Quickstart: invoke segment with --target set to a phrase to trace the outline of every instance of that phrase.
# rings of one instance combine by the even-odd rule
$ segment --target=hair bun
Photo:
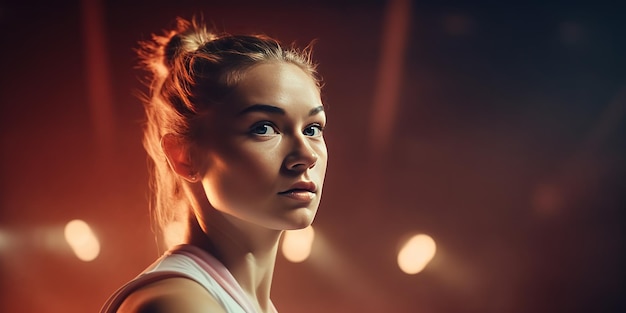
[[[170,39],[164,47],[163,56],[163,60],[167,68],[172,68],[175,61],[184,49],[183,44],[183,40],[180,34],[176,34],[170,38]]]
[[[176,19],[176,28],[170,32],[170,39],[164,47],[164,61],[169,69],[175,64],[176,59],[182,55],[196,51],[199,48],[209,42],[218,38],[215,34],[207,30],[206,27],[195,18],[191,22],[180,17]]]
[[[143,41],[139,43],[140,47],[137,51],[140,61],[141,67],[150,71],[157,77],[165,77],[181,57],[188,53],[192,53],[208,42],[219,37],[210,32],[198,21],[195,18],[191,21],[178,17],[175,22],[175,26],[168,30],[161,35],[153,34],[151,40]]]

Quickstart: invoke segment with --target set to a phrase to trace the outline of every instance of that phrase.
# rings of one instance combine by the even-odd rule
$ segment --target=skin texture
[[[185,189],[193,204],[186,242],[204,249],[220,260],[230,271],[260,312],[271,311],[270,290],[279,238],[284,230],[304,228],[312,223],[319,205],[327,162],[327,151],[322,132],[326,122],[319,90],[312,78],[296,65],[280,62],[271,62],[256,65],[247,70],[231,96],[203,121],[204,132],[200,143],[193,145],[173,136],[163,137],[163,147],[172,169],[188,182]],[[128,297],[119,312],[224,312],[209,293],[193,281],[177,278],[162,281],[139,290]],[[200,179],[191,179],[195,175]]]
[[[207,198],[212,207],[226,214],[231,215],[247,223],[274,230],[306,228],[312,221],[319,204],[326,166],[327,152],[321,129],[326,124],[324,112],[319,110],[322,106],[319,93],[314,83],[308,75],[295,65],[282,63],[260,64],[249,70],[244,79],[237,87],[231,101],[226,105],[220,106],[210,122],[209,135],[210,147],[203,158],[207,168],[203,176],[202,183]],[[279,193],[288,190],[299,181],[313,182],[317,186],[312,201],[296,201]]]

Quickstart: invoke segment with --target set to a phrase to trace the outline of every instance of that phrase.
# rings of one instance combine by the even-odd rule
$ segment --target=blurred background
[[[625,246],[626,162],[626,7],[593,1],[565,5],[550,1],[535,3],[420,1],[401,0],[377,1],[125,1],[117,0],[35,1],[0,1],[2,36],[0,67],[0,312],[96,312],[111,293],[159,256],[149,222],[146,156],[141,145],[143,111],[136,95],[143,90],[133,48],[152,34],[172,25],[175,16],[190,17],[199,12],[218,29],[233,33],[263,33],[303,46],[316,39],[314,56],[325,81],[324,96],[329,121],[326,135],[330,158],[324,196],[314,227],[316,235],[308,258],[296,264],[279,255],[273,290],[274,303],[281,312],[410,312],[441,313],[476,312],[624,312],[626,308]],[[412,235],[425,233],[436,243],[436,254],[421,272],[407,275],[397,264],[398,252]],[[90,262],[78,259],[63,235],[67,224],[76,218],[88,223],[100,250]]]

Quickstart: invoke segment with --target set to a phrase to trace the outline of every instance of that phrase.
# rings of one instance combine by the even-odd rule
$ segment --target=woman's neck
[[[279,239],[281,231],[262,229],[247,224],[243,226],[245,222],[216,211],[207,217],[207,221],[198,221],[193,215],[189,220],[189,230],[186,242],[205,250],[223,263],[246,293],[262,312],[267,312],[271,307],[270,292]]]

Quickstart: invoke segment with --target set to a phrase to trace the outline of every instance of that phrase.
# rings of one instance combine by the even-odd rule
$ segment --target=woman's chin
[[[301,208],[303,209],[298,209],[292,212],[281,221],[282,226],[278,227],[282,230],[292,230],[303,229],[311,225],[315,217],[316,212],[308,208]]]

